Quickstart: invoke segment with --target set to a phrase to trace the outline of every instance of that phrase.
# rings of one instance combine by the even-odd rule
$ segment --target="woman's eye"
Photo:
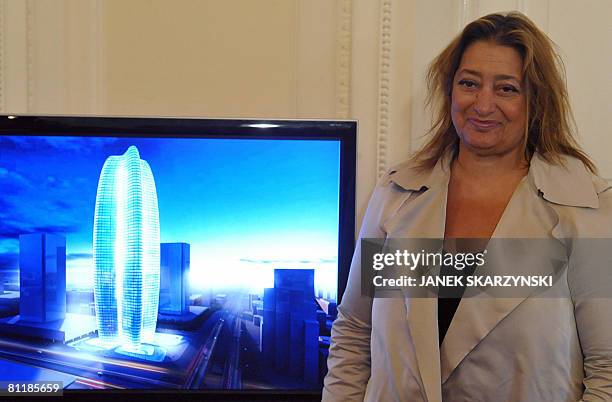
[[[475,82],[471,80],[463,79],[458,82],[458,85],[463,86],[467,88],[474,88],[477,86],[476,82]]]
[[[504,93],[518,93],[519,91],[515,86],[509,85],[505,85],[501,87],[501,91]]]

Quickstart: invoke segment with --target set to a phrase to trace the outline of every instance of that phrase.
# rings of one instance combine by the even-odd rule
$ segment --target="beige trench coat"
[[[566,156],[564,167],[550,164],[536,153],[531,162],[528,174],[517,187],[493,234],[493,238],[548,238],[563,241],[568,256],[567,277],[557,282],[552,290],[558,296],[549,298],[462,299],[442,345],[438,347],[437,298],[373,298],[362,296],[360,284],[360,244],[356,248],[351,267],[348,284],[333,325],[327,375],[323,392],[323,401],[425,401],[432,402],[585,401],[612,401],[612,256],[606,264],[594,264],[567,239],[572,238],[612,239],[612,190],[606,181],[590,173],[579,160]],[[449,161],[442,160],[429,172],[418,174],[408,162],[392,170],[377,184],[364,218],[359,238],[443,238],[449,177]]]

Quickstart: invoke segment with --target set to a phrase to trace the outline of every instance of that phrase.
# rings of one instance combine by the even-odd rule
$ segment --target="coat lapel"
[[[442,383],[446,382],[452,372],[472,349],[477,346],[496,325],[523,301],[525,297],[513,298],[476,297],[468,297],[468,289],[461,300],[449,327],[440,350],[441,358],[441,379]],[[511,225],[521,221],[520,212],[520,206],[526,201],[522,198],[526,183],[524,179],[519,184],[500,219],[492,237],[503,237]]]
[[[426,394],[428,402],[442,402],[441,391],[441,382],[440,351],[438,347],[437,306],[437,299],[433,298],[412,298],[406,300],[407,318],[413,343],[422,384]]]
[[[407,189],[417,192],[414,198],[400,209],[388,225],[388,237],[398,239],[443,239],[444,233],[447,192],[449,173],[440,161],[428,176],[420,177],[407,177],[405,181],[401,176],[393,180],[399,185]],[[409,327],[420,375],[421,382],[426,394],[428,402],[441,402],[441,387],[440,352],[438,344],[437,309],[437,299],[423,295],[405,293],[405,302]],[[410,290],[418,292],[420,288]]]
[[[530,297],[538,297],[537,293],[544,289],[525,288],[522,292],[516,288],[494,288],[490,288],[466,290],[448,330],[441,348],[441,365],[442,383],[446,382],[453,372],[470,352],[503,320],[524,301]],[[554,284],[560,278],[567,263],[566,248],[560,239],[546,239],[546,233],[554,232],[559,220],[544,217],[539,219],[533,216],[534,227],[529,232],[540,239],[523,239],[500,236],[492,239],[487,247],[492,263],[482,267],[484,272],[491,275],[504,275],[543,276],[552,275]],[[499,233],[508,233],[503,230],[510,226],[509,219],[505,219],[500,227]],[[507,206],[521,210],[520,206]],[[514,231],[515,237],[520,232]],[[535,235],[540,231],[540,236]]]
[[[529,272],[516,272],[516,274],[544,275],[557,272],[566,257],[562,245],[565,241],[558,213],[552,205],[598,208],[597,193],[608,188],[607,184],[591,179],[591,175],[577,159],[564,159],[564,166],[549,165],[538,153],[532,159],[529,173],[516,190],[492,236],[498,243],[501,239],[526,238],[558,240],[552,247],[533,251],[541,255],[541,264],[531,264]],[[466,356],[508,315],[530,295],[520,295],[523,297],[482,297],[463,297],[460,303],[446,335],[440,351],[442,383],[446,382],[452,373]],[[505,256],[504,260],[516,262],[516,256]],[[505,269],[498,274],[508,274],[511,269]]]
[[[422,384],[429,402],[441,402],[440,361],[437,320],[437,299],[423,294],[406,294],[405,302],[408,322]],[[426,238],[443,239],[445,216],[445,208],[439,207],[446,204],[446,191],[442,188],[432,188],[423,193],[418,199],[414,200],[411,208],[404,213],[413,215],[412,223],[417,223],[409,228],[396,228],[403,238]],[[412,292],[427,291],[421,288],[411,289]],[[410,220],[399,220],[406,222]]]

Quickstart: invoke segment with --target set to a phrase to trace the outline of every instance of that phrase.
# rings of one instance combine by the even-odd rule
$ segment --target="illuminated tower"
[[[130,146],[123,156],[109,156],[104,164],[100,175],[97,192],[94,222],[93,245],[95,270],[94,289],[97,322],[99,339],[105,344],[121,344],[125,348],[136,351],[140,350],[142,342],[151,343],[155,333],[159,298],[160,254],[160,240],[158,203],[154,179],[148,163],[140,158],[139,152],[135,146]]]

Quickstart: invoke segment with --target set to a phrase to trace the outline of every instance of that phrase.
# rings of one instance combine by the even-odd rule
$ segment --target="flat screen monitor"
[[[49,392],[76,395],[126,396],[134,392],[160,392],[203,397],[207,395],[320,395],[325,370],[331,325],[337,314],[336,308],[346,283],[354,241],[356,122],[350,121],[261,120],[0,115],[0,384],[2,395]]]

